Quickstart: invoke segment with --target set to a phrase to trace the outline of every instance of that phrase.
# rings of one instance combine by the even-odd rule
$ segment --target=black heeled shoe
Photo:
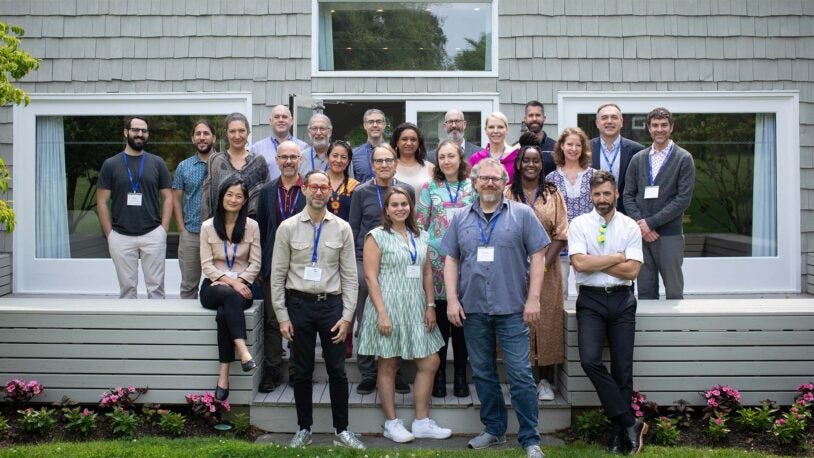
[[[252,359],[248,360],[250,361],[242,362],[241,364],[243,372],[248,372],[256,368],[257,366],[256,362]]]
[[[229,390],[227,387],[226,389],[222,388],[218,385],[216,385],[215,394],[215,399],[219,401],[224,401],[228,398],[229,394]]]

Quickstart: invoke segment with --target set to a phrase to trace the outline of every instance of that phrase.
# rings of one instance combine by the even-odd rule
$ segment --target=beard
[[[207,144],[197,144],[195,145],[197,150],[199,154],[205,155],[209,153],[212,149],[213,148],[213,144],[209,143],[205,143]]]
[[[135,151],[142,151],[146,147],[147,141],[143,138],[134,138],[127,135],[127,141],[128,145]]]
[[[530,124],[526,124],[528,131],[534,134],[539,134],[542,129],[542,124],[534,122]]]
[[[330,140],[326,137],[327,138],[318,139],[314,139],[313,141],[313,145],[314,149],[323,149],[327,148],[330,144]]]
[[[464,140],[464,136],[462,132],[458,130],[453,130],[447,133],[447,138],[452,141],[456,143],[460,143]]]
[[[484,202],[489,203],[493,203],[497,201],[499,196],[495,193],[483,193],[483,191],[480,195],[480,199]]]
[[[609,214],[614,210],[616,205],[616,201],[615,200],[609,204],[605,204],[595,205],[595,208],[598,214],[603,217]]]

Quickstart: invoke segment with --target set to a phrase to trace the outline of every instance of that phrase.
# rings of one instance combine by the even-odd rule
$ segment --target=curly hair
[[[579,137],[582,145],[582,151],[579,160],[580,166],[584,169],[589,167],[592,162],[592,155],[588,138],[584,131],[578,127],[570,127],[564,129],[556,142],[554,150],[552,154],[555,163],[559,168],[565,165],[565,157],[562,149],[566,139],[568,136],[575,135]]]

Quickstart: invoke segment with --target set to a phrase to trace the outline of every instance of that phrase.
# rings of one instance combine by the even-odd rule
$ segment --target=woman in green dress
[[[409,442],[417,438],[445,439],[451,436],[451,430],[439,427],[429,416],[429,406],[434,376],[440,363],[437,352],[443,343],[436,321],[432,275],[428,255],[428,234],[419,230],[414,215],[414,204],[409,192],[392,186],[383,197],[382,226],[375,228],[366,236],[363,255],[364,272],[369,292],[359,342],[358,354],[378,356],[377,388],[385,417],[384,436],[398,443]],[[415,360],[417,370],[414,384],[415,420],[412,425],[412,433],[406,430],[402,421],[396,417],[395,402],[395,378],[399,359]]]

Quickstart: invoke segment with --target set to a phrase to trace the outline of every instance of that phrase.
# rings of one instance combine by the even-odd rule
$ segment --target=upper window
[[[413,72],[417,71],[446,72],[490,72],[494,70],[494,55],[493,5],[491,1],[453,2],[346,2],[320,1],[314,29],[318,31],[317,45],[318,71],[323,72]]]

